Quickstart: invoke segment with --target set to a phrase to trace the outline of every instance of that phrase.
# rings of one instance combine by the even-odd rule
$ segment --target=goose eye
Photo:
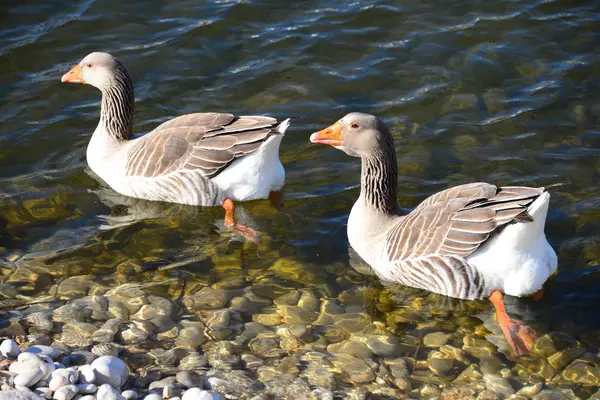
[[[356,129],[360,128],[359,127],[359,125],[355,122],[351,124],[351,128]]]
[[[89,62],[87,65],[88,68],[91,68],[92,66],[91,62],[90,64]]]

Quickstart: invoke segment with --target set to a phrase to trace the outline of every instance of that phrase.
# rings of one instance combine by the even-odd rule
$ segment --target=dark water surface
[[[554,190],[545,232],[559,255],[559,273],[547,283],[545,296],[539,303],[526,299],[508,302],[539,334],[562,331],[595,347],[600,343],[600,211],[600,4],[594,1],[405,1],[401,2],[283,1],[46,1],[41,4],[4,0],[0,6],[0,266],[2,282],[18,283],[16,293],[0,295],[0,300],[53,300],[59,282],[75,276],[86,276],[109,287],[124,282],[165,282],[163,293],[170,293],[183,274],[199,285],[242,275],[249,286],[268,280],[301,288],[313,285],[334,298],[355,285],[382,290],[375,278],[356,274],[349,266],[345,221],[359,191],[360,162],[328,147],[309,144],[309,134],[330,124],[350,111],[370,112],[384,119],[395,133],[399,167],[399,202],[408,211],[431,193],[474,180],[507,185],[541,186],[565,181],[569,184]],[[84,151],[98,120],[101,94],[89,86],[60,84],[60,76],[91,51],[109,51],[129,69],[136,90],[135,133],[146,133],[164,120],[185,113],[205,111],[296,117],[281,146],[281,158],[287,172],[283,209],[276,211],[264,200],[239,206],[240,219],[264,233],[260,244],[243,243],[221,228],[222,210],[159,204],[119,197],[88,174]],[[380,306],[376,318],[389,323],[386,311],[408,307],[415,295],[434,303],[424,292],[400,290],[400,300],[387,308]],[[301,264],[280,277],[268,267],[281,258]],[[423,321],[411,320],[396,328],[399,337]],[[446,322],[475,312],[457,311],[444,316]],[[491,314],[491,305],[482,301],[473,307]],[[123,267],[130,261],[141,267],[135,272]],[[182,262],[183,266],[163,269],[174,262]]]

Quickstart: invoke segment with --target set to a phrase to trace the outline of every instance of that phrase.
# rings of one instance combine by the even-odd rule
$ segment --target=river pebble
[[[11,359],[16,359],[21,352],[21,351],[17,343],[13,340],[9,339],[4,339],[0,344],[0,353],[1,353],[3,357]]]
[[[111,356],[102,356],[92,362],[91,367],[95,373],[97,385],[109,384],[115,388],[120,388],[126,381],[129,375],[129,371],[127,366],[121,359]]]

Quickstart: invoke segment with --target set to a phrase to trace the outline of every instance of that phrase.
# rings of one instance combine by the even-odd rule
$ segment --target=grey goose
[[[266,116],[237,116],[227,113],[196,113],[184,115],[164,122],[152,131],[134,140],[132,134],[134,103],[134,91],[132,81],[126,68],[114,57],[107,53],[95,52],[90,54],[63,76],[61,82],[89,84],[99,89],[102,95],[100,119],[87,148],[86,157],[90,168],[114,190],[123,195],[144,199],[200,206],[222,205],[226,210],[226,226],[236,226],[233,216],[233,202],[267,198],[280,190],[285,182],[285,171],[279,159],[280,143],[289,124],[289,118],[282,121]],[[246,231],[246,227],[238,226],[240,230]]]
[[[557,270],[557,256],[545,237],[544,228],[550,197],[547,189],[515,186],[500,187],[480,182],[453,187],[428,197],[407,215],[401,215],[397,203],[397,163],[393,137],[385,124],[374,116],[361,113],[350,113],[329,127],[311,135],[310,140],[314,143],[328,144],[352,156],[361,157],[362,165],[360,196],[351,209],[347,227],[349,243],[381,279],[465,300],[489,298],[495,307],[497,319],[513,352],[518,355],[528,352],[535,339],[535,332],[524,324],[509,317],[504,308],[503,293],[514,296],[538,296],[542,291],[544,282]]]

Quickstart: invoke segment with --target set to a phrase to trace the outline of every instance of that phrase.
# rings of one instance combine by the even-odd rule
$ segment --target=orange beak
[[[81,66],[79,63],[68,72],[63,75],[61,79],[61,82],[66,83],[64,82],[73,83],[85,83],[81,76]]]
[[[313,143],[328,144],[335,147],[342,146],[342,123],[339,121],[329,127],[317,132],[313,133],[310,137],[310,141]]]

